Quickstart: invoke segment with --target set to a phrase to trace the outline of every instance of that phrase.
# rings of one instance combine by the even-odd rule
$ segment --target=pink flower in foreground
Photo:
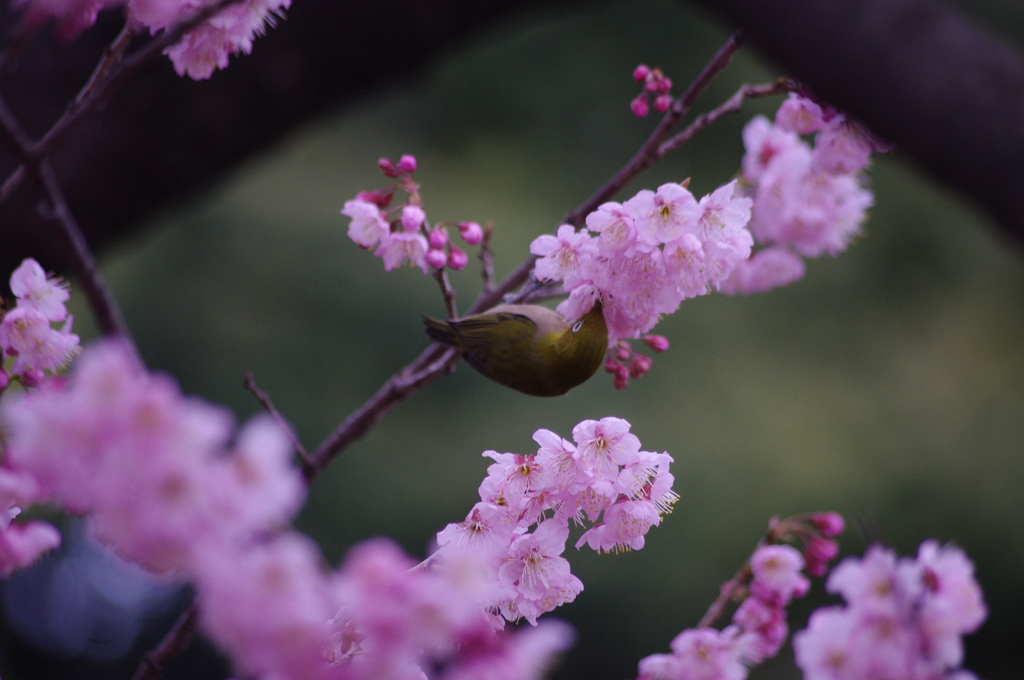
[[[22,524],[13,524],[0,530],[0,578],[7,577],[14,571],[28,566],[35,562],[42,554],[59,546],[61,542],[61,536],[58,530],[50,524],[40,521],[32,521]]]
[[[677,680],[743,680],[747,675],[747,670],[741,661],[740,648],[730,630],[720,631],[710,628],[685,630],[676,637],[670,645],[677,660]]]

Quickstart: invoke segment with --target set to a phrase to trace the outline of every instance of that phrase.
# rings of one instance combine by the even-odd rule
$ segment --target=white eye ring
[[[579,320],[572,325],[571,331],[574,333],[578,332],[583,325],[584,325],[584,321],[583,320]]]

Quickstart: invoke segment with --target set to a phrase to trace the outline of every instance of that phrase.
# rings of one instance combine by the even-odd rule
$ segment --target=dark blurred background
[[[628,419],[646,449],[672,453],[680,502],[639,552],[614,555],[566,552],[586,590],[558,613],[580,632],[556,677],[613,680],[634,677],[639,657],[667,650],[671,637],[697,620],[761,535],[770,516],[817,510],[839,510],[852,524],[842,541],[844,554],[861,554],[868,540],[881,540],[909,555],[927,538],[956,542],[973,558],[990,610],[989,621],[967,641],[967,666],[985,679],[1020,677],[1024,558],[1024,417],[1024,262],[983,215],[947,188],[924,178],[897,150],[876,160],[869,176],[877,200],[861,238],[839,257],[809,262],[806,279],[783,290],[743,299],[714,295],[686,302],[657,328],[673,342],[646,377],[618,393],[605,373],[557,400],[526,397],[487,381],[463,365],[392,412],[373,432],[347,450],[315,485],[297,526],[315,537],[333,565],[355,541],[390,535],[414,555],[422,556],[435,532],[466,515],[486,468],[484,449],[532,453],[532,433],[543,426],[567,437],[578,420],[614,415]],[[631,71],[640,61],[662,68],[682,88],[725,39],[730,28],[700,8],[659,0],[528,11],[478,34],[413,78],[382,89],[308,125],[200,195],[173,207],[103,252],[102,264],[149,367],[174,374],[186,392],[231,406],[242,420],[260,409],[240,383],[249,369],[311,448],[426,345],[419,315],[444,313],[435,283],[411,268],[390,273],[347,239],[342,204],[360,191],[382,185],[376,158],[415,153],[429,219],[492,221],[499,277],[521,262],[536,235],[555,231],[561,215],[587,197],[633,153],[655,122],[630,115]],[[188,596],[111,561],[69,520],[63,550],[0,586],[0,675],[9,680],[130,677],[144,648],[153,646]],[[731,179],[743,154],[739,131],[752,114],[773,112],[778,98],[746,106],[641,177],[626,193],[689,177],[698,196]],[[707,92],[697,109],[715,106],[744,82],[763,82],[780,74],[747,49]],[[1024,13],[995,2],[963,5],[988,29],[1024,45]],[[176,677],[220,679],[228,670],[201,641],[172,670]],[[789,647],[752,677],[797,678]],[[464,308],[480,287],[473,261],[453,278]],[[827,601],[818,582],[809,601],[794,607],[793,628],[802,627],[809,609]],[[96,337],[79,298],[75,326],[86,337]],[[217,88],[218,76],[191,87]]]

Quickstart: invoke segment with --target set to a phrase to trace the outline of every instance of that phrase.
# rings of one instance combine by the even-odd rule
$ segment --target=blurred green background
[[[1018,640],[1024,566],[1024,417],[1024,263],[972,208],[921,175],[895,152],[876,160],[869,177],[877,199],[862,237],[840,256],[810,262],[805,280],[782,290],[742,299],[713,295],[687,302],[657,328],[673,342],[646,377],[618,393],[604,372],[565,397],[549,400],[523,396],[482,379],[464,364],[392,412],[373,432],[346,451],[317,483],[297,525],[317,539],[332,564],[355,542],[377,535],[392,536],[414,555],[423,555],[435,531],[466,516],[485,471],[484,449],[533,453],[532,433],[542,426],[568,436],[578,420],[614,415],[628,419],[646,449],[671,452],[681,501],[639,552],[614,555],[566,553],[586,590],[556,614],[575,624],[580,636],[557,677],[611,680],[635,677],[637,659],[664,650],[677,631],[694,624],[756,542],[771,516],[815,510],[839,510],[853,525],[842,541],[844,554],[862,554],[867,535],[911,555],[925,538],[957,542],[974,559],[991,613],[987,624],[968,641],[968,667],[988,679],[1019,677],[1022,655]],[[376,158],[415,153],[428,219],[492,221],[499,277],[521,262],[535,236],[555,230],[562,215],[588,196],[632,154],[656,121],[632,117],[627,106],[637,90],[629,75],[640,61],[663,68],[681,90],[727,36],[726,28],[694,8],[660,0],[596,5],[573,13],[535,14],[479,38],[415,80],[378,93],[302,131],[195,202],[165,215],[142,236],[104,257],[103,266],[150,368],[173,373],[186,391],[229,406],[243,419],[260,410],[241,382],[249,369],[311,448],[425,346],[420,315],[444,313],[435,283],[412,268],[385,274],[380,261],[348,241],[341,206],[359,191],[382,186]],[[639,179],[626,193],[691,176],[693,193],[704,194],[732,178],[742,154],[741,127],[753,115],[777,108],[776,97],[723,121]],[[697,109],[718,104],[742,82],[763,82],[778,74],[747,50],[709,90]],[[479,270],[474,261],[453,279],[464,309],[479,289]],[[788,649],[753,675],[762,678],[797,677]],[[810,603],[794,607],[793,627],[802,627],[810,605],[826,601],[818,583]],[[79,302],[75,323],[88,334],[88,313]],[[87,677],[84,667],[68,666],[64,678]]]

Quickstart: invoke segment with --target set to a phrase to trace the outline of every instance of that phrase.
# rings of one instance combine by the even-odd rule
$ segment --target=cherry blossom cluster
[[[418,567],[394,543],[382,538],[356,545],[338,571],[326,573],[315,545],[296,533],[286,533],[244,552],[238,560],[212,563],[198,589],[205,629],[231,654],[238,670],[248,677],[295,680],[376,680],[380,678],[471,680],[482,678],[539,679],[552,657],[571,645],[573,635],[567,624],[547,620],[536,628],[512,634],[500,630],[502,621],[478,606],[486,587],[478,564],[468,559]]]
[[[338,571],[326,571],[316,545],[287,526],[305,496],[305,485],[291,461],[291,444],[270,417],[255,418],[233,436],[232,417],[221,408],[182,395],[170,378],[147,373],[123,341],[105,341],[84,351],[69,379],[44,381],[36,390],[6,400],[0,407],[0,420],[7,436],[0,486],[6,526],[22,504],[37,500],[54,502],[68,512],[88,515],[93,534],[125,558],[151,569],[187,578],[195,586],[204,629],[228,653],[244,676],[277,680],[402,678],[480,678],[486,668],[510,680],[532,680],[542,671],[548,659],[571,643],[571,632],[556,622],[519,636],[502,633],[503,620],[479,605],[489,599],[485,569],[466,554],[418,569],[395,545],[381,539],[358,546]],[[59,543],[59,534],[49,525],[37,523],[0,531],[0,569],[7,573],[28,563],[34,555]]]
[[[765,247],[734,269],[730,277],[719,284],[717,289],[728,294],[750,294],[785,285],[803,277],[804,269],[803,258],[841,253],[859,232],[873,199],[872,193],[863,186],[862,171],[867,167],[871,153],[884,149],[866,130],[842,113],[795,93],[791,93],[777,111],[774,124],[762,116],[755,117],[744,127],[743,138],[746,150],[741,171],[742,192],[754,199],[750,229],[757,243]],[[813,147],[800,136],[815,134]]]
[[[683,630],[670,644],[673,653],[651,655],[641,660],[638,667],[639,680],[687,680],[693,678],[706,678],[718,680],[743,680],[751,667],[776,655],[786,640],[788,633],[786,606],[794,599],[806,595],[810,584],[803,572],[819,576],[839,551],[833,538],[845,528],[841,517],[833,513],[821,513],[805,518],[792,518],[774,527],[804,542],[803,553],[790,545],[774,543],[759,547],[751,557],[746,575],[750,583],[741,591],[734,580],[723,585],[723,592],[741,592],[745,597],[733,615],[731,624],[720,630],[710,627]]]
[[[876,546],[869,549],[863,559],[847,558],[834,569],[827,582],[827,590],[842,595],[847,604],[819,609],[811,615],[807,629],[794,635],[795,657],[807,680],[880,680],[890,678],[905,680],[970,680],[974,675],[960,668],[963,658],[962,636],[977,629],[987,615],[980,588],[974,578],[972,563],[959,548],[927,541],[921,545],[916,559],[897,558],[893,551]]]
[[[0,310],[0,355],[4,363],[0,367],[0,392],[7,388],[13,376],[28,386],[38,385],[43,379],[46,371],[55,371],[63,367],[80,351],[79,337],[71,332],[73,316],[69,315],[64,303],[68,300],[70,295],[67,283],[55,277],[48,277],[38,262],[29,257],[10,276],[10,288],[16,299],[15,307],[6,311]],[[51,324],[64,322],[59,330]]]
[[[754,239],[746,226],[751,218],[751,198],[738,195],[736,180],[697,200],[684,184],[671,183],[660,186],[657,191],[642,190],[624,203],[607,202],[586,217],[586,227],[577,232],[571,225],[560,225],[556,235],[543,235],[532,241],[530,252],[538,256],[533,275],[541,281],[561,281],[568,298],[557,309],[567,319],[581,318],[597,301],[601,301],[612,347],[620,340],[635,338],[652,329],[662,315],[674,312],[683,300],[704,295],[750,255]]]
[[[360,192],[355,199],[347,201],[341,213],[351,218],[348,237],[365,250],[374,250],[374,254],[382,259],[386,272],[407,264],[420,268],[425,275],[432,270],[438,271],[448,267],[455,270],[462,270],[468,262],[468,255],[449,240],[447,227],[443,224],[432,228],[427,221],[418,187],[411,176],[418,167],[413,155],[405,155],[396,163],[386,158],[381,158],[378,165],[386,177],[399,181],[381,190]],[[457,228],[463,241],[470,246],[480,244],[484,235],[481,226],[474,222],[462,222],[449,225]],[[400,188],[409,195],[401,205],[391,207],[395,194]]]
[[[181,41],[165,50],[179,75],[187,75],[196,80],[209,79],[214,70],[226,68],[230,54],[250,53],[255,38],[263,34],[268,26],[273,26],[290,4],[290,0],[240,0],[188,32]],[[37,26],[51,18],[56,20],[58,34],[68,40],[95,23],[98,12],[109,7],[126,6],[129,21],[145,27],[154,34],[190,16],[215,0],[12,0],[12,7],[24,8],[26,23]]]
[[[653,108],[659,112],[666,112],[674,100],[669,93],[673,82],[658,68],[652,69],[645,64],[640,64],[633,72],[634,81],[643,85],[643,91],[631,101],[630,108],[633,114],[639,117],[646,117],[650,109],[649,96],[654,96]]]
[[[479,490],[481,500],[462,522],[450,524],[437,535],[439,559],[446,560],[469,554],[483,563],[492,589],[481,604],[511,621],[523,618],[535,624],[538,616],[574,599],[584,586],[570,571],[569,562],[562,556],[572,523],[592,525],[577,539],[577,549],[585,544],[600,552],[643,548],[648,530],[657,525],[676,501],[668,454],[641,451],[639,439],[629,432],[630,426],[625,420],[611,417],[580,422],[573,430],[574,445],[550,430],[540,429],[533,436],[539,447],[537,454],[524,455],[487,451],[483,455],[494,460]]]

